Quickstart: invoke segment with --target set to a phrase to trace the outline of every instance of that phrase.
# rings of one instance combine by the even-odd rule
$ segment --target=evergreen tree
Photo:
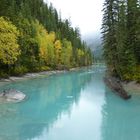
[[[49,5],[42,0],[33,0],[35,1],[29,0],[0,0],[0,16],[4,16],[9,18],[19,31],[19,35],[17,38],[17,44],[20,48],[21,52],[20,56],[15,56],[16,61],[10,70],[11,74],[22,74],[28,71],[39,71],[58,68],[62,69],[61,65],[68,69],[69,68],[77,66],[90,65],[92,64],[91,50],[88,50],[86,45],[82,41],[79,28],[73,28],[69,19],[62,20],[56,9],[54,8],[52,4]],[[0,46],[4,46],[1,41]],[[8,68],[4,71],[7,72]],[[10,42],[14,41],[14,39]],[[7,46],[7,48],[11,46]],[[1,68],[1,62],[0,65]],[[12,62],[12,57],[11,60]]]
[[[106,61],[110,71],[112,71],[110,72],[116,74],[116,69],[117,65],[118,57],[116,53],[117,49],[116,30],[118,17],[117,16],[118,12],[117,14],[118,6],[118,0],[105,0],[104,7],[103,11],[104,11],[103,19],[102,30],[103,38],[104,54]]]
[[[127,80],[138,80],[139,82],[140,76],[139,72],[140,70],[139,66],[140,62],[140,27],[140,17],[139,19],[140,12],[139,1],[137,0],[105,0],[104,7],[103,12],[104,10],[103,22],[102,26],[103,32],[103,37],[104,55],[107,62],[108,68],[112,75],[113,74],[114,74],[122,79]]]

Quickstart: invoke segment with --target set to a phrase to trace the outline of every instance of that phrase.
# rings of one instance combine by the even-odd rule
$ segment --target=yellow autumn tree
[[[63,39],[63,45],[61,57],[62,65],[66,66],[64,67],[66,68],[70,68],[71,67],[72,55],[73,57],[72,52],[72,46],[71,42],[66,39]]]
[[[51,31],[49,34],[48,38],[49,42],[50,42],[54,43],[56,38],[55,32]]]
[[[44,28],[42,24],[38,23],[40,22],[36,20],[37,21],[33,22],[33,26],[34,26],[36,32],[35,33],[35,39],[37,40],[39,47],[39,55],[41,66],[53,66],[54,64],[54,60],[55,56],[54,51],[55,33],[56,32],[52,32],[48,33],[46,29]]]
[[[62,48],[62,44],[60,40],[56,40],[55,43],[54,47],[55,45],[55,63],[57,66],[61,64],[61,54]]]
[[[55,59],[54,48],[55,36],[55,32],[50,32],[47,36],[46,38],[47,44],[48,60],[48,65],[50,66],[54,66],[55,64]]]
[[[47,64],[48,60],[47,59],[48,52],[47,51],[47,44],[48,44],[46,40],[46,38],[48,34],[47,30],[43,27],[44,26],[40,24],[38,20],[34,21],[36,22],[32,22],[32,24],[35,30],[36,34],[35,35],[35,39],[37,40],[39,47],[39,55],[40,61],[41,61],[46,64]]]
[[[80,49],[77,49],[77,54],[78,62],[79,66],[83,64],[84,62],[84,51]]]
[[[20,51],[18,43],[17,44],[19,33],[16,27],[16,26],[13,25],[9,20],[5,19],[2,17],[0,17],[0,59],[3,64],[14,64],[20,54]]]

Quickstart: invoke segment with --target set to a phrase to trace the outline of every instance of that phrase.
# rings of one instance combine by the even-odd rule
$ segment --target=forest
[[[69,69],[73,67],[78,67],[91,65],[93,61],[93,55],[91,51],[87,46],[85,42],[81,38],[80,31],[78,27],[74,28],[71,25],[71,21],[67,19],[62,19],[60,12],[59,15],[57,11],[52,4],[48,4],[41,0],[0,0],[0,77],[7,77],[10,75],[22,75],[28,72],[36,72],[48,70],[53,70],[58,69],[60,70],[65,69]]]
[[[103,12],[102,35],[103,39],[104,57],[106,61],[109,73],[114,76],[118,77],[122,80],[131,81],[129,80],[134,80],[138,82],[140,82],[140,1],[138,0],[105,0],[104,5]]]

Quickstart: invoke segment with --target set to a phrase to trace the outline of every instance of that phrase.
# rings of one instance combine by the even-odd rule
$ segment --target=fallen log
[[[105,76],[104,81],[109,88],[122,98],[126,100],[131,98],[131,95],[128,95],[128,94],[123,87],[119,79],[116,78],[111,76]]]

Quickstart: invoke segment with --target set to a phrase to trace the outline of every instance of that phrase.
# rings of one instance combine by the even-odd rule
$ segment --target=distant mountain
[[[100,59],[98,60],[102,59],[103,49],[102,51],[103,48],[102,47],[101,34],[99,33],[95,33],[97,34],[93,33],[91,34],[90,34],[83,36],[83,40],[85,40],[88,46],[89,47],[90,47],[94,54],[95,61],[96,60],[97,60]]]

